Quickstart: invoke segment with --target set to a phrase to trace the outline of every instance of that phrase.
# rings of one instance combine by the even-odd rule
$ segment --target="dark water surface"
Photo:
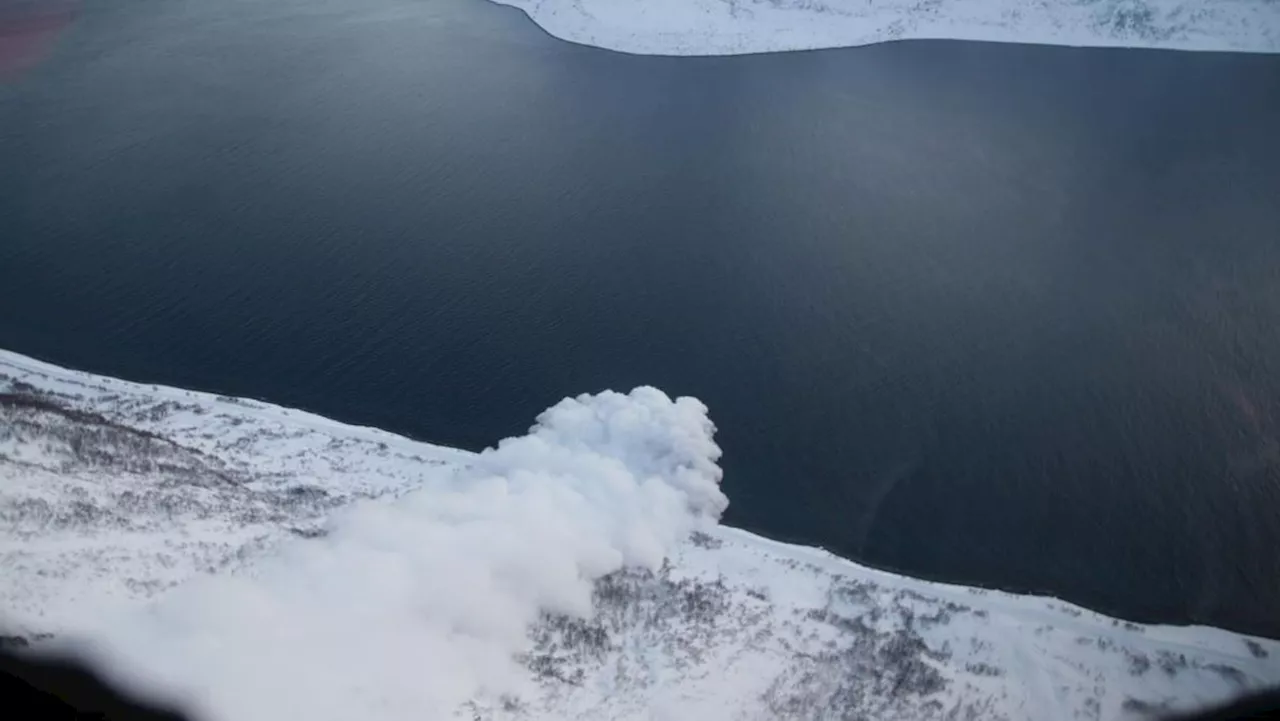
[[[548,38],[517,12],[474,0],[134,0],[83,6],[44,60],[0,84],[0,346],[109,375],[262,398],[451,445],[477,448],[526,429],[538,412],[564,395],[646,383],[706,400],[720,429],[732,523],[921,575],[1055,593],[1132,619],[1203,622],[1280,635],[1280,57],[916,42],[837,51],[715,59],[642,58],[579,47]]]

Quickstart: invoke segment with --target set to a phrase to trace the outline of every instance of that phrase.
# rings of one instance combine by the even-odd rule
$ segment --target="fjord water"
[[[704,399],[718,425],[731,523],[918,575],[1052,593],[1132,619],[1209,623],[1280,637],[1280,196],[1280,57],[932,42],[741,58],[634,58],[549,39],[519,13],[475,0],[133,0],[83,5],[40,61],[0,80],[0,347],[115,376],[266,399],[432,441],[477,449],[525,429],[538,412],[564,395],[645,384]]]

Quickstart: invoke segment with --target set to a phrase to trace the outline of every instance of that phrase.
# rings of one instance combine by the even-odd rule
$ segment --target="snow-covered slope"
[[[1280,643],[1202,627],[1144,626],[1107,618],[1060,601],[921,581],[868,569],[820,550],[777,543],[715,522],[725,505],[710,421],[702,404],[649,389],[568,399],[544,413],[529,434],[474,455],[255,401],[142,385],[71,371],[0,350],[0,601],[8,631],[51,646],[76,638],[123,681],[169,696],[208,719],[591,719],[1120,719],[1212,701],[1280,680]]]
[[[1272,0],[964,0],[494,0],[523,10],[551,35],[574,42],[638,54],[685,55],[719,55],[854,46],[901,39],[956,39],[1080,46],[1108,46],[1280,53],[1280,4]]]

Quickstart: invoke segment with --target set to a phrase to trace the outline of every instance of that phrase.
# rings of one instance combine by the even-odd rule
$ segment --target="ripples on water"
[[[1052,592],[1129,617],[1214,623],[1280,636],[1277,338],[1280,304],[1280,57],[912,42],[840,51],[714,59],[632,58],[550,40],[516,12],[472,0],[148,1],[86,6],[45,59],[0,86],[0,345],[97,372],[274,400],[448,444],[479,447],[526,428],[536,413],[565,394],[646,383],[706,400],[719,426],[733,523],[928,576]]]

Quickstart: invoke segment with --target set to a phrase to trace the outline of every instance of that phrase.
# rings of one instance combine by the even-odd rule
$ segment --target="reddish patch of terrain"
[[[0,81],[11,80],[22,71],[32,67],[45,57],[63,29],[70,25],[74,18],[77,4],[66,0],[58,0],[34,2],[13,2],[9,0],[0,0]]]

